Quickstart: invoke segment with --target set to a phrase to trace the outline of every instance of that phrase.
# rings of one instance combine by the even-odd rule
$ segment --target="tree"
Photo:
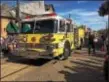
[[[80,28],[84,28],[84,30],[86,26],[85,25],[81,25],[77,27]]]
[[[109,1],[106,1],[100,6],[99,11],[98,11],[100,16],[104,16],[109,14]]]
[[[108,26],[107,33],[108,40],[107,44],[108,42],[107,47],[107,53],[109,56],[109,0],[107,1],[105,1],[101,6],[99,9],[99,15],[102,16],[108,15]]]

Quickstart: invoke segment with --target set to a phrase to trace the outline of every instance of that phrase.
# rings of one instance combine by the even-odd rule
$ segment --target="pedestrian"
[[[95,36],[91,33],[89,33],[88,42],[88,52],[89,56],[91,53],[91,49],[93,49],[93,54],[95,54],[95,41],[94,43]]]
[[[106,47],[106,54],[109,55],[109,48],[108,37],[107,37],[105,41]]]
[[[105,36],[103,34],[101,37],[101,50],[104,51],[105,45]]]
[[[84,47],[83,46],[83,38],[81,38],[80,41],[81,41],[81,45],[80,48]]]

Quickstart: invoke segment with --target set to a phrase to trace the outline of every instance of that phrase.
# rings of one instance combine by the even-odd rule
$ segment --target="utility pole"
[[[71,19],[71,14],[69,14],[69,19]]]
[[[69,14],[69,19],[71,24],[72,23],[71,16],[71,14]]]
[[[17,0],[17,4],[16,13],[16,19],[18,23],[18,27],[21,28],[20,25],[21,27],[20,22],[20,0]],[[19,31],[20,31],[20,30],[19,29]]]
[[[70,25],[70,29],[71,31],[71,27],[72,23],[71,25],[72,21],[71,18],[71,14],[69,14]]]

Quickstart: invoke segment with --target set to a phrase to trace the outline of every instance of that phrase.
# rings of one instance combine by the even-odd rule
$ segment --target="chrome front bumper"
[[[27,57],[30,58],[40,58],[53,59],[54,57],[53,58],[53,53],[49,51],[45,50],[46,51],[40,51],[29,49],[25,49],[21,48],[23,49],[16,49],[12,52],[14,55]]]

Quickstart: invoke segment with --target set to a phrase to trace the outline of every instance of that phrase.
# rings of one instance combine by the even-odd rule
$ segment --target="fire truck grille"
[[[45,45],[43,44],[39,44],[27,43],[19,43],[17,46],[17,48],[45,48]]]

